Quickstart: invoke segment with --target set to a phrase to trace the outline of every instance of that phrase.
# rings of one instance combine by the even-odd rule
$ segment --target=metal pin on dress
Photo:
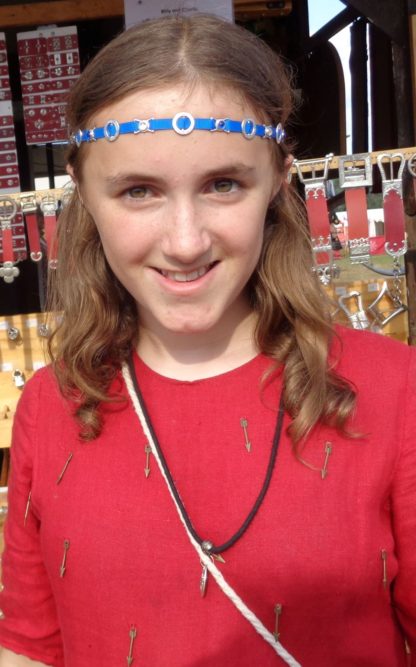
[[[146,459],[144,471],[146,479],[147,478],[149,477],[151,471],[150,466],[150,462],[151,448],[149,444],[146,444],[145,449]]]
[[[134,643],[137,636],[137,631],[136,627],[132,626],[130,629],[129,633],[130,639],[129,654],[126,659],[128,667],[130,667],[134,661],[133,652]]]
[[[70,545],[70,541],[67,539],[65,539],[63,544],[64,548],[63,558],[62,563],[60,569],[60,577],[63,578],[65,574],[66,570],[67,553],[69,549]]]
[[[28,497],[25,510],[24,519],[24,524],[26,527],[26,524],[30,508],[31,500],[31,490],[28,495]]]
[[[382,548],[381,552],[382,566],[383,575],[382,579],[383,587],[387,588],[388,583],[387,570],[387,550]]]
[[[248,452],[252,451],[251,450],[251,443],[248,437],[247,426],[248,428],[248,421],[245,417],[240,419],[240,424],[243,429],[245,440],[245,445]]]
[[[275,629],[273,634],[276,641],[278,641],[279,637],[280,637],[279,626],[279,621],[282,611],[282,604],[278,603],[279,604],[276,604],[274,608],[275,616]]]
[[[328,469],[329,456],[331,455],[332,451],[332,443],[330,442],[326,442],[325,445],[325,458],[323,467],[321,470],[321,475],[322,479],[325,479],[328,473],[327,467]]]

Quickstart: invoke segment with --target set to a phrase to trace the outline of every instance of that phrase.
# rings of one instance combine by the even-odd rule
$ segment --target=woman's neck
[[[194,380],[210,377],[233,370],[254,358],[258,353],[254,338],[254,332],[256,321],[255,313],[250,313],[236,325],[230,333],[206,332],[194,334],[187,334],[167,332],[163,333],[153,331],[141,325],[139,332],[139,341],[137,347],[137,352],[146,365],[162,375],[180,380]]]

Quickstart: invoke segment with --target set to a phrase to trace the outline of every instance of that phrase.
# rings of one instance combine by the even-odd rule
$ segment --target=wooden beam
[[[124,16],[124,4],[123,0],[69,0],[54,0],[53,2],[43,1],[44,2],[22,3],[16,6],[11,4],[0,6],[0,29],[31,26],[35,27],[55,23],[70,23],[78,21],[117,17]]]
[[[407,19],[404,0],[395,0],[391,2],[383,2],[371,0],[341,0],[344,4],[357,10],[363,16],[367,18],[383,31],[393,40],[399,44],[406,43],[408,38],[407,31]]]
[[[10,3],[0,7],[0,30],[19,27],[47,25],[53,23],[72,23],[87,20],[94,20],[124,16],[124,0],[64,0],[40,1],[34,0],[29,2],[19,3]],[[267,16],[284,16],[292,11],[292,0],[286,0],[276,4],[274,9],[273,4],[259,0],[235,0],[235,12],[237,18],[245,18]]]

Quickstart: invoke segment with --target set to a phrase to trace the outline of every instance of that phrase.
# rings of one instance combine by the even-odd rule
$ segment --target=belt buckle
[[[36,197],[33,193],[24,195],[19,197],[20,202],[21,210],[23,214],[36,212],[37,208]]]
[[[325,189],[325,183],[328,176],[329,166],[334,156],[334,153],[329,153],[324,158],[316,159],[294,160],[293,165],[296,169],[299,180],[304,184],[306,193],[308,193],[313,190]],[[312,176],[306,176],[301,167],[310,167]]]
[[[404,154],[400,152],[394,153],[382,153],[377,156],[377,163],[382,179],[382,193],[384,198],[390,190],[395,190],[400,197],[403,198],[402,178],[405,165],[405,159]],[[395,163],[399,161],[397,173],[395,176],[394,171]],[[387,176],[386,169],[387,165],[389,168],[389,173]]]
[[[363,187],[371,186],[373,184],[371,156],[369,153],[360,153],[358,154],[352,154],[339,157],[338,163],[339,165],[339,184],[342,189],[348,188]]]

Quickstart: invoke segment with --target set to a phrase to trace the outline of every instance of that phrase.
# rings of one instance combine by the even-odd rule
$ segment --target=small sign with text
[[[232,0],[124,0],[125,10],[125,26],[128,28],[135,24],[147,20],[167,16],[181,15],[188,16],[197,13],[204,13],[213,14],[230,21],[234,19]]]

